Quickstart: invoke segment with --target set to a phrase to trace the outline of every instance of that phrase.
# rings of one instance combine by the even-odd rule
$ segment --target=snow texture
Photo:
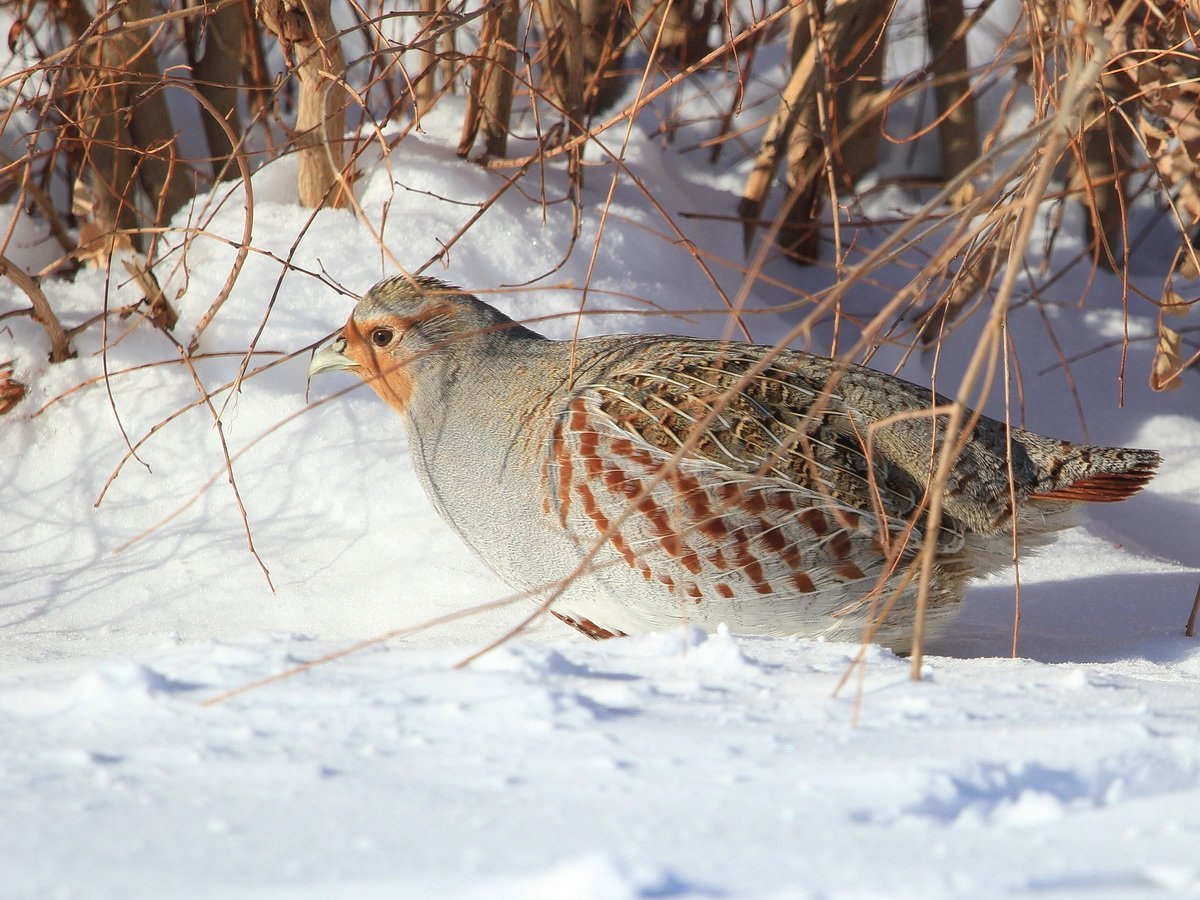
[[[1155,308],[1131,297],[1121,406],[1121,285],[1074,270],[1010,315],[1022,386],[1015,421],[1065,438],[1160,449],[1166,460],[1158,478],[1136,499],[1102,510],[1021,567],[1019,658],[1011,658],[1015,595],[1012,573],[973,586],[960,619],[931,647],[922,681],[910,681],[908,662],[875,648],[682,631],[592,644],[550,620],[462,669],[454,665],[502,635],[529,610],[517,603],[395,638],[209,706],[204,700],[388,632],[507,596],[437,518],[415,482],[400,421],[348,376],[319,381],[305,401],[305,352],[344,321],[352,302],[309,273],[325,271],[355,294],[398,269],[351,211],[308,212],[295,206],[293,164],[282,159],[255,174],[252,248],[233,294],[204,336],[194,377],[210,389],[232,380],[254,333],[265,322],[250,369],[275,364],[214,398],[223,433],[202,403],[158,428],[108,482],[133,442],[197,398],[194,379],[159,333],[127,319],[80,336],[77,359],[50,367],[44,333],[28,319],[6,319],[0,349],[31,393],[0,426],[0,897],[299,897],[622,898],[643,897],[1143,897],[1200,895],[1200,647],[1182,634],[1200,568],[1200,406],[1194,374],[1177,393],[1152,394],[1146,386]],[[661,330],[717,337],[729,326],[711,282],[631,179],[622,177],[605,220],[587,306],[614,312],[575,319],[614,165],[590,150],[581,236],[569,256],[570,209],[509,190],[451,250],[443,277],[480,292],[544,276],[537,290],[502,290],[487,297],[550,334]],[[367,220],[402,265],[414,266],[439,250],[504,179],[453,154],[460,110],[447,100],[390,154],[365,157],[357,192]],[[741,288],[740,228],[734,221],[680,218],[679,212],[731,213],[750,161],[738,158],[711,169],[687,132],[666,145],[650,112],[630,133],[623,162],[677,220],[732,296]],[[205,196],[177,222],[204,226],[165,281],[187,336],[225,282],[244,223],[238,190],[221,204]],[[47,280],[46,293],[68,325],[138,296],[123,279],[85,270],[71,283]],[[950,390],[964,369],[978,328],[968,323],[934,356],[912,355],[899,374]],[[1153,234],[1135,260],[1135,276],[1153,297],[1171,253],[1171,227],[1150,206],[1134,209],[1135,229]],[[222,434],[273,593],[251,553],[220,451]],[[24,215],[8,253],[37,266],[45,238]],[[899,265],[849,299],[867,312],[908,275]],[[874,194],[872,213],[903,219],[919,200],[891,187]],[[830,275],[771,261],[769,278],[816,290]],[[755,340],[785,335],[799,312],[747,316]],[[787,294],[763,280],[748,295],[750,309],[767,307]],[[0,310],[26,305],[12,281],[0,279]],[[563,171],[547,169],[548,191],[563,196]],[[883,350],[872,364],[890,369],[900,353]],[[1054,253],[1072,254],[1068,221]],[[829,348],[828,330],[797,346]],[[999,393],[985,407],[1004,414]]]

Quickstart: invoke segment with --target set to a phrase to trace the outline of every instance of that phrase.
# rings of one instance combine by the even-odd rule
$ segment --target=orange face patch
[[[400,413],[405,412],[413,391],[413,380],[406,361],[396,361],[383,349],[375,347],[368,339],[366,334],[351,317],[342,331],[346,344],[344,355],[355,364],[353,371],[366,382],[384,402]],[[397,320],[387,320],[386,325],[401,334],[412,322]]]

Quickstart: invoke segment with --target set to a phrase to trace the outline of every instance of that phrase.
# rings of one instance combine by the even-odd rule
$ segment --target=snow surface
[[[349,211],[310,213],[295,206],[291,161],[274,162],[255,175],[252,249],[232,296],[203,338],[202,352],[242,354],[261,325],[252,378],[213,399],[223,430],[201,404],[156,429],[107,487],[128,446],[198,397],[193,378],[163,336],[129,320],[90,329],[77,339],[78,359],[50,367],[43,332],[27,319],[6,319],[0,349],[31,393],[0,428],[0,897],[779,897],[1200,896],[1200,645],[1182,635],[1200,569],[1200,426],[1195,375],[1176,393],[1157,395],[1145,388],[1155,316],[1151,304],[1130,300],[1124,405],[1120,405],[1121,286],[1077,267],[1010,315],[1023,387],[1018,417],[1025,426],[1079,440],[1159,448],[1165,466],[1142,496],[1106,509],[1021,566],[1019,658],[1011,658],[1015,590],[1011,573],[972,587],[961,618],[931,646],[923,681],[910,681],[908,661],[858,646],[677,631],[593,644],[550,620],[462,669],[454,665],[500,636],[529,610],[511,604],[382,643],[209,706],[205,700],[371,638],[508,595],[433,514],[413,475],[400,422],[350,378],[321,379],[305,401],[305,350],[342,323],[352,303],[313,274],[324,271],[354,293],[396,271],[370,230],[408,267],[428,259],[503,183],[503,176],[454,157],[459,111],[448,101],[386,159],[365,156],[357,194],[371,228]],[[488,297],[551,334],[658,330],[717,336],[729,326],[709,279],[629,177],[619,182],[605,222],[586,305],[616,312],[575,319],[614,166],[591,150],[581,237],[570,255],[570,208],[536,203],[540,172],[503,196],[451,250],[442,276],[481,292],[544,278]],[[741,288],[741,228],[731,221],[681,218],[679,212],[731,213],[749,163],[732,152],[716,170],[688,147],[703,129],[664,144],[652,113],[632,131],[624,162],[683,228],[731,297]],[[241,194],[179,217],[204,229],[167,283],[187,337],[225,281],[244,225]],[[46,294],[68,325],[139,295],[121,277],[83,271],[73,283],[46,281]],[[969,322],[934,356],[911,355],[901,374],[952,391],[978,331]],[[1150,207],[1135,209],[1136,227],[1151,234],[1135,257],[1142,288],[1154,296],[1172,248],[1169,226]],[[759,311],[831,279],[772,260],[748,300]],[[231,449],[240,496],[274,592],[251,554],[220,452],[222,435]],[[211,389],[236,377],[239,356],[198,359],[194,377]],[[849,298],[867,312],[908,275],[900,264]],[[45,240],[25,217],[7,253],[35,265]],[[756,340],[774,340],[804,311],[747,316]],[[874,194],[874,212],[902,219],[919,200],[890,187]],[[27,304],[10,280],[0,280],[0,310]],[[564,195],[561,167],[544,172],[551,197]],[[885,347],[872,364],[890,369],[902,355]],[[829,348],[830,331],[817,329],[806,347]],[[1070,256],[1069,221],[1053,252]],[[1070,363],[1074,394],[1049,333]]]

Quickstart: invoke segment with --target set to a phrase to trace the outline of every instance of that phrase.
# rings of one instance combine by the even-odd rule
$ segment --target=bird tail
[[[1155,471],[1162,461],[1160,455],[1154,451],[1133,449],[1075,446],[1070,452],[1049,465],[1036,490],[1030,494],[1029,499],[1074,502],[1116,502],[1126,499],[1141,490],[1155,475]]]

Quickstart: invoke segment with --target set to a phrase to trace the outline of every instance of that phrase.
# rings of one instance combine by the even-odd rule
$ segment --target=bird
[[[600,639],[689,625],[735,633],[877,643],[903,655],[911,651],[918,606],[927,638],[954,617],[969,581],[1010,566],[1016,555],[1048,544],[1055,531],[1077,523],[1080,503],[1121,501],[1143,488],[1162,461],[1154,450],[1087,446],[1030,432],[968,410],[957,436],[948,433],[950,400],[898,377],[812,353],[764,345],[664,335],[609,335],[563,341],[547,339],[464,290],[427,276],[398,276],[381,281],[360,298],[342,330],[313,356],[308,376],[339,369],[361,377],[403,419],[417,476],[434,508],[476,555],[505,582],[587,636]],[[935,478],[943,445],[952,436],[953,460],[944,479]],[[940,500],[940,518],[928,515],[933,496]]]

